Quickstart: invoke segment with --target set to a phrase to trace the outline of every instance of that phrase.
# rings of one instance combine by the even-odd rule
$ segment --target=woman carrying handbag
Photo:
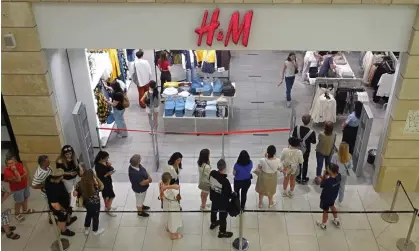
[[[88,235],[90,231],[90,226],[93,221],[92,231],[94,235],[99,235],[104,232],[104,228],[99,228],[100,201],[99,193],[104,187],[103,183],[97,178],[92,169],[87,169],[84,173],[80,181],[76,185],[74,193],[73,191],[73,196],[84,202],[82,203],[86,209],[86,213],[84,225],[85,229],[85,234]]]

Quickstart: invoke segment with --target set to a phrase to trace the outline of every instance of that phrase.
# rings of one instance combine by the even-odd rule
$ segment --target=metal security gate
[[[72,114],[78,137],[79,142],[80,142],[82,162],[85,164],[86,168],[92,168],[95,156],[94,155],[94,150],[92,142],[92,138],[90,133],[89,126],[86,109],[85,105],[80,101],[76,103],[76,104],[73,110]]]
[[[354,152],[352,158],[353,158],[354,170],[357,176],[362,176],[363,172],[363,167],[365,162],[365,158],[367,153],[367,149],[369,138],[371,131],[373,120],[373,115],[371,110],[369,106],[364,104],[363,107],[360,119],[360,125],[359,125],[354,148]]]

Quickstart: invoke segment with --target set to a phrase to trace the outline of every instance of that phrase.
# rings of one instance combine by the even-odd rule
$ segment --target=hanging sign
[[[240,13],[237,11],[231,15],[227,31],[225,34],[222,29],[218,29],[220,23],[218,20],[220,12],[220,9],[216,8],[212,13],[211,19],[209,23],[207,23],[208,14],[210,13],[206,10],[203,17],[201,26],[195,29],[195,33],[198,33],[198,38],[197,45],[201,46],[204,35],[206,35],[206,44],[211,47],[215,36],[217,41],[223,42],[225,47],[230,43],[230,37],[234,44],[238,44],[241,37],[241,42],[243,46],[247,47],[250,34],[251,27],[253,15],[253,11],[247,11],[244,15],[242,22],[240,24]]]

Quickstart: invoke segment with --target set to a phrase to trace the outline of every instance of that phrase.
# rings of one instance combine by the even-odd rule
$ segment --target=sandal
[[[27,210],[22,213],[27,214],[33,213],[36,211],[34,209],[28,208]]]
[[[10,232],[7,234],[6,235],[7,238],[14,240],[16,240],[20,238],[20,235],[17,234],[11,231],[12,232]]]
[[[19,214],[15,216],[15,219],[19,221],[20,221],[20,222],[25,220],[24,216],[20,214]]]
[[[9,226],[10,231],[15,231],[16,229],[16,227],[14,226]],[[2,234],[3,233],[5,233],[5,231],[3,227],[1,229]]]

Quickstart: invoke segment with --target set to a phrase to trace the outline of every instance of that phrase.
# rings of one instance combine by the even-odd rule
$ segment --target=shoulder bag
[[[200,177],[199,182],[198,188],[204,191],[210,191],[210,183],[207,182],[204,178],[205,169],[208,164],[207,165],[206,163],[202,165],[202,169]]]
[[[338,152],[338,150],[335,143],[336,143],[336,133],[334,133],[334,140],[330,155],[328,156],[331,156],[336,153]]]

